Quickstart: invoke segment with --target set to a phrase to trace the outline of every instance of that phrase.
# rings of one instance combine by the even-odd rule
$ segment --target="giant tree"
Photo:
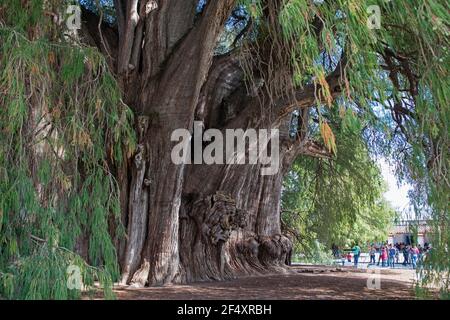
[[[448,3],[438,0],[423,1],[287,0],[147,0],[83,1],[81,30],[61,36],[64,32],[42,27],[30,20],[51,17],[58,23],[59,9],[65,4],[58,1],[10,1],[0,7],[6,26],[14,25],[10,12],[32,12],[24,24],[25,38],[32,42],[43,34],[55,43],[68,43],[72,46],[93,46],[103,55],[107,74],[114,76],[121,99],[111,101],[108,89],[97,100],[79,96],[82,88],[104,76],[86,59],[75,59],[78,74],[71,69],[61,75],[72,77],[80,83],[73,95],[98,111],[92,115],[93,130],[114,125],[120,127],[113,134],[108,128],[95,144],[88,129],[65,139],[88,148],[103,148],[96,158],[79,157],[70,164],[82,186],[91,172],[89,163],[104,164],[104,175],[95,176],[99,183],[81,190],[95,198],[100,189],[113,191],[120,204],[114,217],[103,217],[101,228],[109,231],[120,268],[121,282],[139,286],[227,278],[232,276],[284,269],[284,262],[292,244],[289,238],[282,234],[280,224],[280,203],[283,177],[298,156],[333,158],[338,151],[325,109],[338,108],[346,121],[364,118],[371,127],[384,134],[397,146],[402,143],[406,176],[420,181],[441,200],[449,186],[444,176],[447,169],[448,49]],[[280,167],[276,175],[261,175],[261,165],[223,164],[174,164],[170,154],[176,142],[171,141],[171,133],[177,129],[193,130],[193,121],[202,121],[206,129],[280,129]],[[119,143],[122,134],[127,134],[127,116],[114,116],[111,121],[98,124],[95,116],[104,115],[105,99],[108,103],[125,104],[132,114],[136,143]],[[104,258],[93,259],[103,237],[92,238],[87,230],[81,230],[70,242],[72,249],[92,263],[103,264]],[[48,59],[58,75],[67,59],[51,55]],[[441,225],[448,225],[445,209],[440,204]],[[100,213],[91,206],[85,210],[87,217]],[[6,72],[2,82],[16,88]],[[428,164],[428,169],[417,174],[414,170]],[[50,122],[62,114],[53,111]],[[29,81],[25,81],[24,92],[29,93]],[[314,130],[321,132],[321,138],[315,140]],[[194,142],[192,148],[207,148],[207,142],[197,147]],[[3,103],[11,105],[12,96]],[[33,186],[41,189],[39,179]],[[82,79],[83,72],[92,76]]]

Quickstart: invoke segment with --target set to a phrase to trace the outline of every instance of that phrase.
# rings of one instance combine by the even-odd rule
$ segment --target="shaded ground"
[[[414,299],[414,292],[411,285],[414,277],[414,270],[379,270],[380,289],[369,289],[367,285],[369,276],[372,283],[371,287],[375,286],[377,282],[374,278],[373,271],[357,270],[350,268],[335,268],[316,266],[296,266],[291,268],[291,272],[284,274],[244,277],[228,281],[196,283],[187,285],[177,285],[139,289],[133,288],[117,288],[115,291],[119,299],[167,299],[174,300],[183,299],[188,300],[229,299],[235,300],[244,299],[262,300],[267,299],[395,299]]]

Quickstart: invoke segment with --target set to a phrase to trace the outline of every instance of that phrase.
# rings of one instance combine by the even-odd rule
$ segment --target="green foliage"
[[[335,127],[337,134],[337,147],[339,151],[333,160],[304,157],[299,157],[285,179],[282,205],[283,211],[282,220],[289,228],[297,231],[296,251],[303,253],[310,257],[316,255],[318,251],[316,240],[328,248],[333,244],[349,247],[355,243],[362,243],[385,240],[394,217],[394,213],[382,196],[385,189],[379,169],[369,155],[368,149],[360,135],[350,132],[344,127],[339,128]]]
[[[316,87],[316,114],[321,128],[313,128],[315,137],[336,154],[334,161],[303,158],[298,160],[287,179],[283,207],[296,213],[291,217],[285,212],[284,219],[300,231],[299,249],[309,253],[315,250],[313,238],[329,245],[331,239],[341,242],[380,238],[393,212],[379,199],[383,188],[378,170],[368,155],[368,150],[392,159],[396,165],[399,179],[414,184],[415,190],[411,195],[418,214],[425,209],[431,213],[433,253],[424,263],[421,290],[431,284],[439,286],[443,297],[448,297],[450,273],[450,220],[448,204],[450,159],[449,117],[450,111],[449,40],[450,2],[443,0],[341,0],[331,1],[287,0],[274,20],[264,16],[263,0],[240,0],[255,25],[242,54],[258,71],[259,75],[249,74],[247,78],[262,78],[268,99],[292,94],[293,88],[313,83]],[[66,41],[55,25],[47,22],[46,9],[61,8],[61,0],[37,1],[5,0],[0,7],[0,167],[0,269],[3,286],[0,293],[9,297],[70,297],[58,286],[38,292],[25,284],[22,266],[51,263],[51,277],[60,278],[62,270],[74,257],[55,253],[66,248],[72,252],[81,236],[89,237],[88,261],[106,272],[112,277],[117,273],[113,246],[107,229],[111,222],[117,222],[119,208],[116,185],[111,170],[134,145],[133,135],[130,127],[131,113],[121,102],[118,88],[104,61],[96,51]],[[343,54],[347,58],[342,77],[343,94],[337,105],[332,98],[326,77]],[[378,5],[381,10],[381,29],[369,29],[370,5]],[[228,51],[238,30],[226,30],[219,52]],[[29,235],[45,239],[43,243],[35,243]],[[38,256],[47,245],[44,261]],[[317,28],[317,17],[323,26]]]
[[[257,59],[264,60],[258,67],[271,66],[263,75],[269,96],[275,93],[289,95],[292,87],[297,87],[312,83],[316,85],[316,101],[320,123],[325,123],[320,114],[333,107],[326,75],[335,67],[342,54],[346,59],[345,68],[342,73],[342,93],[340,107],[348,125],[358,126],[357,118],[367,127],[365,138],[371,151],[389,158],[396,166],[398,178],[414,185],[414,190],[411,194],[417,218],[423,218],[422,212],[430,213],[432,219],[434,252],[436,260],[431,259],[425,262],[424,269],[429,273],[422,285],[432,278],[447,279],[438,285],[448,296],[450,268],[448,251],[450,239],[448,196],[450,192],[449,173],[450,162],[449,157],[450,144],[448,123],[450,111],[449,95],[450,36],[450,2],[442,0],[397,0],[393,1],[377,0],[347,0],[327,1],[293,0],[284,2],[277,17],[279,25],[273,26],[273,19],[267,17],[262,0],[243,0],[242,2],[260,25],[258,36],[263,49]],[[371,5],[377,5],[380,10],[380,28],[370,28],[369,20],[375,12],[369,10]],[[325,129],[323,136],[325,144],[334,151],[333,135]],[[293,71],[289,79],[279,77],[280,69]],[[336,154],[342,156],[339,146],[341,137],[336,137]],[[264,57],[264,52],[278,52],[270,57]],[[317,28],[317,19],[322,27]],[[269,42],[269,48],[263,46]]]
[[[31,28],[41,24],[46,25],[43,20],[45,19],[43,1],[30,1],[26,2],[19,0],[8,0],[2,1],[7,7],[7,12],[2,15],[2,20],[8,25],[13,25],[19,30],[23,31],[27,31]]]
[[[9,299],[15,299],[19,298],[26,299],[58,299],[62,300],[71,299],[77,299],[81,298],[81,289],[85,289],[92,297],[95,293],[95,281],[99,281],[104,288],[104,292],[105,298],[110,299],[114,297],[111,290],[112,286],[111,280],[112,276],[106,269],[100,269],[87,265],[84,259],[70,251],[64,248],[54,248],[50,247],[45,244],[40,244],[36,248],[34,253],[23,257],[15,263],[9,266],[6,273],[2,275],[2,294]],[[71,276],[78,276],[70,274],[71,268],[77,268],[80,273],[80,277],[73,280],[79,282],[79,288],[75,285],[71,288]]]
[[[432,232],[431,239],[434,248],[432,253],[423,265],[421,286],[426,288],[432,285],[439,288],[442,297],[448,297],[450,288],[450,258],[448,252],[450,241],[450,217],[447,197],[450,193],[449,173],[450,163],[449,157],[450,143],[449,131],[450,95],[449,69],[450,63],[450,28],[444,21],[450,21],[450,4],[446,1],[433,0],[429,1],[392,1],[386,7],[386,26],[392,25],[392,31],[388,28],[382,30],[381,34],[398,55],[410,57],[405,61],[395,61],[400,67],[409,64],[410,70],[417,78],[411,78],[406,71],[398,77],[401,89],[411,86],[417,81],[417,94],[401,92],[398,87],[391,86],[391,94],[405,106],[412,103],[415,116],[405,117],[401,125],[397,122],[390,126],[396,128],[403,126],[402,133],[391,140],[391,154],[396,160],[400,178],[411,182],[415,187],[412,197],[418,218],[424,218],[421,212],[430,212]],[[405,14],[397,14],[401,9]]]
[[[300,253],[294,254],[293,262],[305,263],[325,265],[332,265],[334,261],[334,257],[333,257],[330,249],[324,245],[317,240],[315,240],[310,243],[310,249],[305,253]],[[296,247],[299,249],[300,243],[298,243]]]
[[[118,278],[118,266],[113,240],[109,233],[110,227],[115,227],[117,235],[124,234],[120,221],[120,210],[117,184],[112,172],[123,160],[123,155],[132,152],[135,143],[134,134],[131,127],[132,113],[121,101],[119,89],[102,56],[96,50],[60,39],[56,42],[49,40],[46,32],[34,33],[32,37],[23,31],[28,29],[21,24],[10,28],[4,23],[0,28],[0,129],[2,133],[0,137],[0,296],[17,299],[57,299],[78,298],[81,291],[67,287],[69,265],[80,267],[83,283],[86,289],[94,289],[94,281],[99,281],[107,298],[112,297],[111,288],[112,282]],[[75,254],[85,243],[89,249],[84,257]],[[15,15],[15,0],[11,0],[12,7],[6,7]],[[30,28],[35,22],[32,18],[24,21]],[[20,21],[15,18],[9,22]]]

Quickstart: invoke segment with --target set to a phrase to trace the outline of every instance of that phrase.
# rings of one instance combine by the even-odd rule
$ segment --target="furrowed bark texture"
[[[320,154],[320,147],[311,142],[304,133],[307,112],[303,110],[298,137],[293,139],[287,134],[292,104],[279,97],[279,107],[273,107],[268,115],[261,103],[258,88],[248,89],[244,83],[244,76],[236,51],[220,56],[213,56],[217,40],[237,1],[233,0],[208,1],[202,13],[196,13],[197,0],[145,1],[115,0],[118,30],[104,29],[112,57],[110,63],[123,90],[125,101],[136,113],[136,128],[139,144],[135,154],[124,167],[118,169],[118,180],[121,186],[122,222],[127,228],[127,239],[116,239],[123,283],[138,286],[230,278],[242,274],[251,274],[285,270],[285,262],[289,260],[292,242],[280,232],[280,201],[283,176],[299,154]],[[204,121],[205,128],[228,129],[280,129],[280,168],[276,175],[261,176],[261,165],[220,164],[174,165],[171,159],[171,151],[176,142],[170,142],[171,133],[176,129],[192,130],[194,120]],[[93,26],[98,24],[86,12],[83,31],[90,42],[102,49],[102,44]],[[307,87],[297,94],[298,106],[306,111],[314,102],[314,87]]]

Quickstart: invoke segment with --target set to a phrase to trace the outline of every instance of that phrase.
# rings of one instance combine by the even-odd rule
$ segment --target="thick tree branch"
[[[185,102],[185,106],[191,108],[191,106],[195,108],[198,102],[200,91],[204,84],[211,66],[215,46],[219,35],[222,30],[224,24],[235,4],[235,0],[224,0],[215,2],[208,2],[202,17],[194,27],[180,42],[173,50],[171,54],[164,63],[165,67],[164,73],[158,80],[158,88],[169,88],[174,82],[180,84],[180,89],[177,93]],[[169,110],[164,105],[171,105],[166,99],[176,99],[173,93],[171,97],[155,96],[155,108],[160,109],[156,112],[180,112],[180,110]],[[186,112],[190,113],[189,109],[183,111],[184,119]],[[192,43],[200,43],[193,47]]]
[[[117,30],[112,27],[103,21],[101,21],[99,16],[83,8],[82,9],[82,26],[81,32],[83,41],[90,45],[98,48],[107,59],[108,62],[113,69],[116,63],[118,51],[118,43],[119,39]]]
[[[143,26],[144,41],[139,42],[139,48],[142,48],[142,68],[144,71],[140,81],[145,81],[157,75],[161,70],[163,66],[174,53],[174,51],[193,29],[196,15],[196,6],[199,0],[173,0],[169,1],[157,0],[157,9],[152,11],[147,14]]]
[[[138,9],[138,0],[129,0],[127,4],[126,19],[125,27],[124,31],[120,40],[121,44],[119,52],[118,71],[119,74],[124,74],[129,70],[130,66],[130,61],[135,34],[135,30],[139,20]]]
[[[122,39],[123,37],[125,26],[125,15],[124,11],[126,0],[114,0],[114,5],[116,13],[116,16],[118,28],[119,38]]]
[[[297,155],[305,155],[317,158],[320,158],[331,159],[333,156],[324,146],[317,142],[312,140],[306,140],[303,144],[303,148],[299,151]]]
[[[243,72],[239,64],[239,58],[237,52],[231,52],[226,55],[215,57],[200,95],[199,102],[196,111],[196,119],[204,120],[207,127],[211,126],[213,127],[218,124],[218,118],[223,114],[220,109],[225,99],[231,94],[240,86],[242,85]]]
[[[297,109],[311,107],[319,101],[324,103],[326,102],[326,98],[317,94],[321,88],[320,85],[313,83],[295,91],[294,97],[283,97],[278,99],[275,104],[276,119],[279,119],[292,112]],[[333,72],[326,77],[326,81],[328,85],[330,94],[333,99],[340,95],[345,84],[345,78],[344,78],[347,61],[345,54],[344,54]]]

